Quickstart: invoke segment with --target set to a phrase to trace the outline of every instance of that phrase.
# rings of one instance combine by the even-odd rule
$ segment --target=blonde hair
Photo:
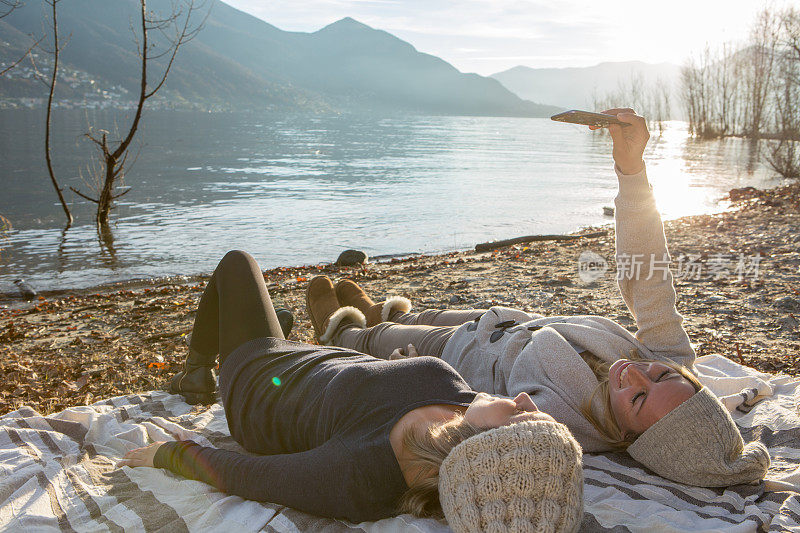
[[[592,370],[599,382],[592,394],[581,406],[581,412],[588,421],[593,425],[612,448],[617,451],[624,451],[635,441],[638,435],[628,436],[623,432],[614,416],[611,403],[609,389],[609,369],[612,364],[587,351],[580,354],[583,359]],[[687,368],[673,362],[641,358],[638,350],[634,348],[630,352],[628,359],[646,362],[657,362],[669,367],[678,372],[694,386],[696,392],[703,388],[696,376]],[[601,398],[603,403],[603,417],[597,417],[591,407],[594,399],[598,394]]]
[[[409,513],[415,516],[442,518],[443,515],[439,498],[439,468],[452,449],[465,440],[488,430],[488,428],[479,428],[466,421],[461,413],[457,413],[455,418],[442,424],[429,425],[424,432],[408,429],[403,436],[403,444],[411,456],[410,465],[418,469],[417,474],[400,500],[399,508],[402,513]]]

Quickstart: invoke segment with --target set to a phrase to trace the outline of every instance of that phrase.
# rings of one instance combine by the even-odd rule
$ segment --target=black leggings
[[[205,362],[212,365],[218,353],[220,357],[219,363],[239,346],[250,340],[262,337],[284,338],[278,319],[273,307],[261,270],[252,256],[240,250],[234,250],[227,253],[219,263],[211,277],[199,303],[190,341],[190,349]]]

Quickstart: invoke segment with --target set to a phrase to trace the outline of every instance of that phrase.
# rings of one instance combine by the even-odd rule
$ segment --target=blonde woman
[[[455,531],[576,531],[583,517],[581,450],[567,428],[539,410],[524,392],[511,399],[474,392],[445,361],[431,357],[389,361],[339,348],[325,348],[285,340],[258,264],[246,253],[233,250],[223,258],[211,278],[199,304],[184,370],[171,379],[170,390],[193,402],[214,394],[214,367],[220,357],[219,389],[231,435],[250,455],[198,445],[191,441],[157,442],[128,452],[118,466],[166,468],[185,477],[206,482],[231,495],[285,505],[313,514],[358,522],[382,519],[405,511],[420,516],[445,516]],[[360,312],[339,309],[332,283],[323,292],[317,281],[319,301],[315,309],[318,320],[336,313],[338,325],[359,319]]]
[[[599,316],[550,316],[502,307],[479,310],[426,311],[411,315],[409,300],[396,296],[376,305],[354,282],[345,279],[336,288],[340,305],[356,307],[366,315],[368,328],[345,327],[326,330],[320,340],[387,358],[401,353],[435,355],[452,365],[475,390],[509,396],[527,392],[541,409],[568,426],[586,452],[626,450],[633,458],[664,477],[688,484],[703,486],[724,486],[762,479],[770,463],[766,448],[757,442],[746,445],[727,411],[709,390],[702,387],[692,372],[695,355],[676,307],[676,297],[663,228],[642,158],[649,135],[644,118],[627,109],[606,110],[628,126],[609,125],[619,191],[615,200],[617,277],[621,294],[637,323],[635,335],[612,320]]]

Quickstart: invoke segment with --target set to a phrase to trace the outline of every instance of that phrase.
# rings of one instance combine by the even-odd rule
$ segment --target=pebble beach
[[[197,304],[208,276],[183,276],[178,278],[145,280],[84,290],[45,292],[29,303],[4,301],[0,311],[0,416],[25,405],[47,415],[73,405],[87,404],[113,396],[160,389],[182,366]],[[686,217],[664,222],[678,297],[677,306],[698,356],[715,353],[765,372],[800,375],[800,182],[764,191],[749,188],[731,191],[731,209],[717,214]],[[486,252],[458,251],[434,255],[418,255],[348,267],[325,264],[276,268],[263,272],[275,305],[291,308],[296,320],[290,339],[313,343],[313,334],[305,307],[305,289],[310,278],[321,273],[335,279],[348,277],[358,282],[377,300],[397,293],[411,299],[416,311],[428,308],[480,308],[503,305],[550,315],[588,314],[606,316],[635,332],[635,323],[618,292],[614,272],[614,227],[610,224],[582,229],[569,240],[547,240],[515,244]],[[609,264],[608,270],[590,278],[579,275],[579,257],[587,251],[600,256]]]

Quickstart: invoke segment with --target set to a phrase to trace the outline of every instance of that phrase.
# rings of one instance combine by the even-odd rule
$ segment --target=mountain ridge
[[[680,97],[679,90],[680,66],[668,62],[654,63],[647,63],[640,61],[628,61],[618,62],[606,61],[587,67],[560,67],[536,68],[519,65],[491,75],[507,88],[522,98],[530,100],[546,101],[550,104],[567,108],[590,109],[594,99],[619,90],[621,85],[641,82],[649,86],[660,83],[668,86],[671,100],[675,106],[671,114],[676,117],[680,115],[678,104]]]
[[[286,31],[218,0],[212,0],[211,11],[201,32],[181,49],[160,96],[174,102],[197,105],[254,108],[280,108],[337,111],[407,111],[431,114],[549,116],[559,108],[526,101],[492,78],[462,73],[443,59],[417,51],[413,45],[385,31],[371,27],[351,17],[344,17],[312,33]],[[138,57],[128,23],[136,17],[137,0],[72,0],[59,5],[59,24],[62,35],[73,35],[62,53],[63,63],[96,79],[136,94],[139,81]],[[40,34],[43,0],[28,0],[25,7],[0,20],[0,39],[10,44],[0,61],[11,55],[11,49],[23,49],[20,34]],[[0,78],[0,98],[23,91],[33,91],[31,84],[17,76]],[[169,0],[150,0],[147,7],[157,13],[168,13]],[[153,80],[163,67],[163,59],[153,61]]]

